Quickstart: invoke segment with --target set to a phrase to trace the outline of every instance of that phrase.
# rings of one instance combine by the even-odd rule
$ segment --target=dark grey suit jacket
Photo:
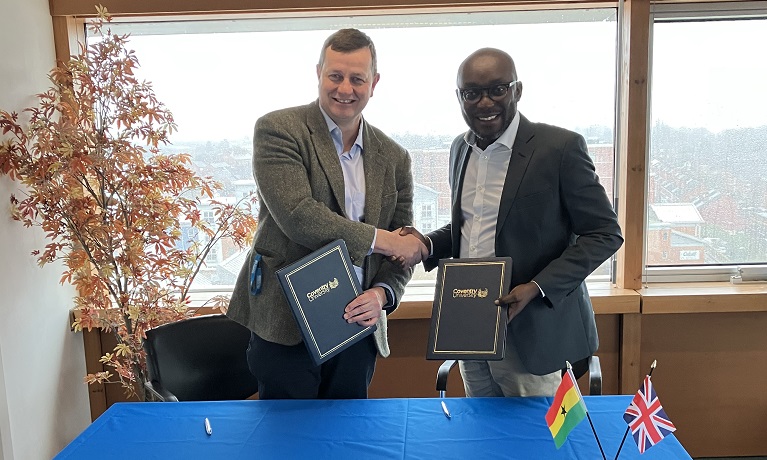
[[[524,364],[530,373],[542,375],[564,368],[566,360],[574,362],[592,355],[599,346],[593,310],[584,279],[615,252],[623,242],[617,217],[597,176],[582,136],[558,127],[531,122],[522,115],[502,193],[496,232],[495,255],[512,257],[512,287],[535,280],[547,297],[536,297],[509,325],[508,330]],[[433,257],[424,262],[427,269],[432,269],[440,258],[459,256],[462,220],[460,200],[469,147],[462,134],[453,141],[450,154],[450,177],[453,209],[451,223],[429,234],[433,244]]]
[[[363,290],[384,282],[393,289],[397,300],[401,297],[413,270],[403,270],[378,254],[367,255],[374,239],[376,228],[393,230],[405,225],[412,225],[413,186],[410,157],[406,150],[368,123],[363,124],[363,159],[366,188],[364,223],[349,220],[345,212],[345,194],[342,168],[325,120],[316,101],[308,105],[280,110],[263,116],[256,122],[254,136],[253,172],[257,183],[259,203],[259,222],[251,252],[238,277],[229,306],[228,316],[252,330],[262,339],[285,345],[294,345],[301,342],[300,331],[275,275],[275,271],[338,238],[345,239],[353,263],[364,268]],[[252,296],[249,288],[251,263],[255,252],[262,255],[262,291]],[[388,357],[387,322],[384,314],[379,322],[375,337],[379,353]]]

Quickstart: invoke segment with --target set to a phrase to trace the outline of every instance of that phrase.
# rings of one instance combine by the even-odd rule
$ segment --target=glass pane
[[[270,111],[313,101],[317,96],[316,65],[324,38],[341,27],[357,27],[369,34],[377,46],[380,81],[365,113],[366,120],[386,132],[411,152],[416,186],[414,209],[416,227],[426,232],[449,222],[448,148],[453,138],[467,130],[454,92],[457,67],[466,56],[480,47],[499,47],[513,55],[525,92],[518,109],[531,120],[554,124],[580,132],[587,139],[602,182],[611,196],[613,191],[615,86],[616,13],[614,9],[473,13],[211,21],[175,21],[151,23],[115,23],[112,30],[131,34],[130,47],[136,51],[144,78],[152,82],[158,97],[172,110],[179,129],[172,137],[172,150],[190,153],[198,170],[223,182],[228,194],[254,187],[250,163],[252,131],[256,118]],[[208,271],[196,279],[196,287],[203,289],[232,285],[243,258],[224,245],[208,257]],[[434,271],[428,274],[419,266],[411,284],[433,285]],[[609,278],[609,262],[594,273]]]
[[[767,163],[764,158],[767,147],[767,62],[752,51],[754,44],[767,43],[767,19],[655,23],[654,28],[652,78],[652,124],[649,160],[647,262],[648,266],[767,263]]]

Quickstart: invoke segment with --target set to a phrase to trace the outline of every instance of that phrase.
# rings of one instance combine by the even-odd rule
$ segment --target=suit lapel
[[[385,160],[384,154],[381,149],[381,143],[369,127],[363,120],[364,125],[363,130],[363,165],[365,177],[365,199],[364,222],[378,227],[379,223],[385,174],[388,166]]]
[[[338,204],[339,209],[342,215],[348,218],[345,209],[345,191],[343,173],[337,151],[331,137],[330,136],[328,126],[320,110],[317,102],[315,100],[309,107],[307,114],[307,126],[311,134],[311,139],[319,162],[328,180],[333,196]]]
[[[453,166],[454,173],[452,179],[453,183],[452,190],[452,202],[458,205],[458,209],[460,209],[460,200],[462,192],[463,181],[468,161],[469,144],[464,141],[461,145]]]
[[[452,239],[453,257],[459,257],[460,251],[460,236],[463,219],[462,221],[461,200],[463,183],[469,156],[470,147],[468,143],[462,142],[452,165],[451,166],[453,171],[452,180],[452,201],[453,205],[452,210],[452,226],[451,233]]]
[[[501,234],[502,228],[510,211],[517,194],[520,185],[534,151],[535,144],[533,140],[534,134],[531,123],[525,117],[520,114],[520,121],[518,130],[512,150],[512,154],[508,168],[501,198],[496,229],[496,241],[498,240],[497,236]]]

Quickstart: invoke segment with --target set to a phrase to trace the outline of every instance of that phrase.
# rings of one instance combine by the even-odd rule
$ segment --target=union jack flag
[[[663,409],[654,389],[649,375],[644,378],[643,384],[633,398],[631,403],[622,416],[629,426],[640,453],[660,442],[665,436],[675,431],[675,427]]]

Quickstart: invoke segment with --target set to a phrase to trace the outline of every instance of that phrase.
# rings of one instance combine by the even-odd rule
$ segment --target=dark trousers
[[[286,346],[267,341],[252,332],[247,354],[248,364],[259,384],[259,399],[366,399],[368,387],[373,377],[377,352],[372,334],[363,339],[319,366],[315,366],[303,342],[294,346]]]

